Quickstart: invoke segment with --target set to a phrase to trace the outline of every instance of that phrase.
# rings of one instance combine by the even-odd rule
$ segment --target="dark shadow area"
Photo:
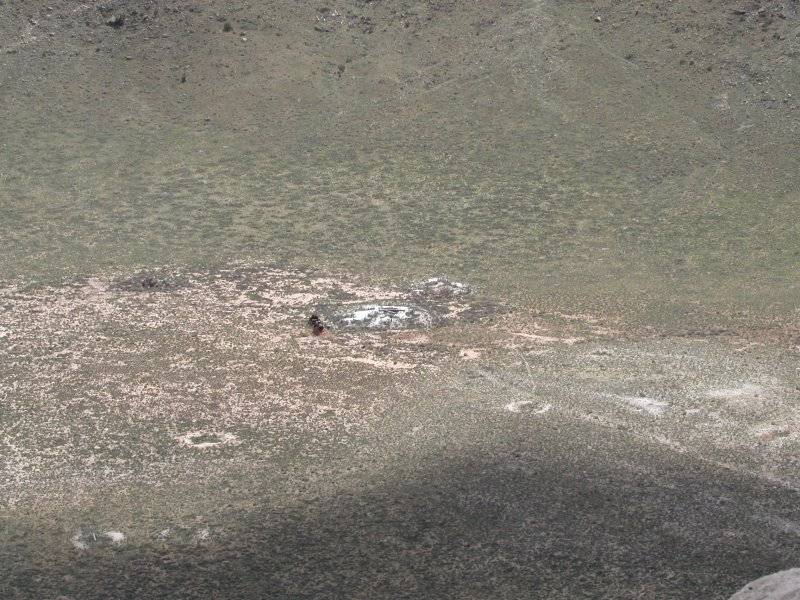
[[[560,449],[518,435],[489,452],[475,447],[459,460],[441,453],[445,464],[398,466],[385,481],[373,475],[358,478],[359,493],[318,494],[299,480],[295,508],[261,506],[253,511],[225,515],[226,534],[209,543],[166,548],[155,543],[76,553],[68,563],[37,555],[20,538],[5,579],[3,598],[137,599],[152,598],[332,598],[579,598],[726,599],[745,583],[760,576],[799,564],[800,554],[795,535],[769,524],[770,515],[784,523],[798,517],[796,493],[727,472],[710,469],[690,458],[669,454],[615,435],[599,439],[570,437]]]

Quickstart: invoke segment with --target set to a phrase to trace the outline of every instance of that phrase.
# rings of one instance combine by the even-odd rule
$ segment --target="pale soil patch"
[[[466,348],[461,350],[459,354],[462,359],[467,360],[475,360],[481,357],[481,353],[479,350],[472,348]]]
[[[668,407],[669,403],[649,397],[623,396],[619,398],[637,410],[646,412],[655,416],[661,416]]]
[[[126,540],[126,536],[123,532],[115,530],[101,531],[87,530],[78,530],[70,539],[72,546],[77,550],[86,550],[96,547],[119,546]]]
[[[448,314],[449,294],[428,298],[421,292],[359,283],[358,278],[342,276],[314,277],[302,271],[248,264],[214,272],[165,270],[110,278],[94,276],[56,286],[25,287],[13,283],[0,289],[0,300],[6,306],[0,355],[0,394],[6,410],[1,428],[0,490],[8,508],[23,500],[51,503],[70,494],[70,486],[97,486],[114,480],[154,484],[168,477],[190,477],[192,469],[211,469],[230,460],[244,466],[290,453],[310,457],[352,444],[354,437],[381,416],[380,394],[412,373],[431,372],[459,356],[464,344],[450,338],[447,328],[434,328],[428,310]],[[321,338],[310,335],[307,317],[321,305],[360,316],[365,298],[387,300],[400,307],[412,298],[427,305],[406,331],[363,328],[336,330]],[[465,289],[458,288],[459,306],[473,307]],[[471,342],[469,353],[482,351]]]
[[[536,334],[524,333],[515,333],[512,335],[520,336],[538,343],[546,344],[551,343],[561,343],[571,345],[583,340],[585,338],[575,337],[569,337],[563,338],[552,336],[548,336]]]
[[[521,401],[517,401],[509,403],[504,406],[504,409],[511,413],[529,412],[532,414],[544,414],[552,409],[552,404],[546,403],[539,403],[529,400],[525,400]],[[531,408],[535,406],[537,408]]]
[[[710,398],[721,399],[727,400],[743,398],[753,398],[761,396],[765,393],[765,389],[759,385],[751,383],[743,383],[737,386],[722,388],[712,388],[707,393]]]
[[[589,315],[550,315],[511,308],[493,312],[494,304],[464,292],[425,297],[418,288],[378,287],[347,275],[312,276],[302,271],[250,264],[214,272],[156,273],[157,289],[119,287],[120,278],[91,277],[57,286],[25,287],[15,283],[0,289],[6,335],[0,345],[0,394],[5,412],[1,430],[0,490],[8,508],[79,496],[109,482],[153,484],[236,470],[247,471],[290,455],[293,460],[316,460],[332,452],[355,447],[360,436],[380,424],[401,393],[413,399],[421,382],[443,385],[456,369],[474,370],[478,378],[456,379],[445,388],[476,394],[474,406],[533,418],[537,415],[588,419],[607,427],[626,428],[681,452],[711,446],[718,455],[715,464],[727,461],[724,452],[753,452],[769,477],[790,482],[789,454],[795,443],[796,418],[792,416],[792,386],[775,363],[757,362],[727,346],[682,340],[622,340],[608,334],[620,324]],[[307,316],[318,309],[356,311],[368,300],[385,299],[388,306],[423,306],[439,315],[459,315],[401,331],[363,328],[335,329],[326,337],[311,336]]]
[[[205,449],[228,445],[235,445],[241,442],[235,435],[229,433],[210,430],[198,430],[181,435],[176,437],[176,440],[182,445],[192,448],[201,449]]]

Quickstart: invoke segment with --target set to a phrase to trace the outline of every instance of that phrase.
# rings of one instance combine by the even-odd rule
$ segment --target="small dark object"
[[[229,32],[233,31],[233,27],[231,23],[228,21],[226,21],[223,26],[223,31],[225,32]]]
[[[184,287],[184,284],[171,277],[165,273],[160,274],[164,276],[159,276],[159,273],[145,273],[133,274],[130,278],[120,281],[119,285],[121,289],[131,292],[144,292],[148,293],[155,292],[167,292],[176,288]]]
[[[142,287],[146,289],[153,289],[159,286],[159,281],[152,277],[145,277],[140,282]]]
[[[318,336],[322,335],[326,332],[326,328],[318,315],[312,314],[308,320],[308,324],[311,326],[313,335]]]
[[[120,15],[115,15],[106,20],[106,24],[114,28],[119,28],[123,26],[124,22],[124,17]]]
[[[186,81],[186,74],[183,74],[180,80],[181,83],[185,83]]]

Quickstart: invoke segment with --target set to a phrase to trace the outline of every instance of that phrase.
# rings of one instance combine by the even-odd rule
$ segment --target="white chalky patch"
[[[667,407],[669,406],[667,402],[662,401],[647,397],[641,397],[623,396],[621,398],[638,411],[644,411],[656,416],[662,415]]]
[[[7,336],[9,332],[9,331],[1,326],[0,327],[0,339],[1,339]]]
[[[523,401],[517,401],[506,404],[503,409],[513,413],[519,413],[527,406],[535,404],[535,402],[528,400]],[[537,409],[529,411],[535,414],[543,414],[547,412],[553,407],[550,403],[540,405]]]
[[[176,440],[182,445],[193,448],[199,449],[203,449],[236,444],[240,441],[235,435],[229,433],[204,430],[200,430],[187,433],[176,437]]]
[[[750,396],[750,397],[763,394],[764,390],[761,386],[750,383],[745,383],[736,387],[724,388],[714,388],[707,391],[707,395],[712,398],[725,400],[745,397]]]
[[[114,544],[119,544],[123,542],[127,537],[121,531],[115,531],[111,530],[113,531],[108,531],[103,534]]]
[[[80,550],[86,550],[92,546],[103,545],[104,542],[111,542],[112,545],[120,545],[126,538],[125,534],[119,531],[111,530],[104,532],[87,531],[79,530],[71,538],[71,542],[74,548]]]
[[[505,410],[515,413],[519,413],[523,407],[533,404],[533,401],[518,401],[509,403],[504,406]]]
[[[347,326],[361,326],[369,328],[397,328],[415,325],[428,326],[432,324],[432,318],[427,312],[417,308],[399,305],[364,305],[359,307],[350,314],[341,319],[343,324]]]
[[[206,527],[201,529],[197,531],[193,537],[196,542],[202,542],[210,540],[210,528]]]

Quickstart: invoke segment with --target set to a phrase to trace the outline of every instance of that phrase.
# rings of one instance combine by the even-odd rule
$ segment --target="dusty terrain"
[[[800,227],[796,141],[800,100],[800,22],[795,2],[599,2],[497,1],[200,2],[157,0],[92,2],[0,0],[0,539],[0,598],[31,598],[727,598],[748,581],[798,564],[800,401],[798,281]],[[313,337],[306,320],[319,313],[330,331]]]

